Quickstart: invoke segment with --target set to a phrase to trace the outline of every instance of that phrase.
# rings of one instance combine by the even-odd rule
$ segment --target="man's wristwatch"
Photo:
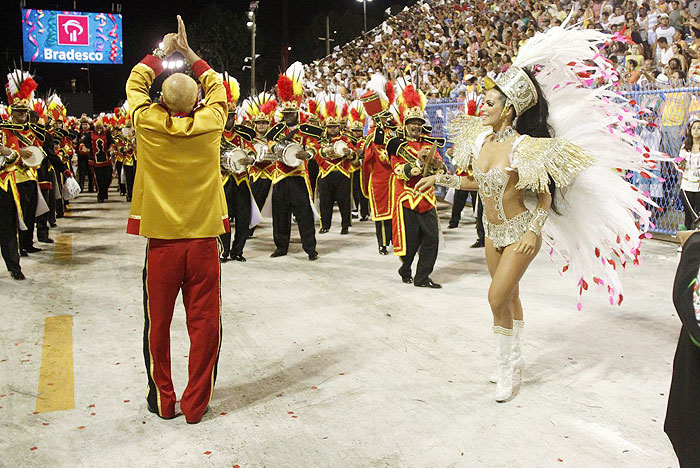
[[[160,59],[161,60],[165,60],[166,58],[166,54],[164,50],[158,47],[158,48],[153,49],[152,54],[154,56]]]

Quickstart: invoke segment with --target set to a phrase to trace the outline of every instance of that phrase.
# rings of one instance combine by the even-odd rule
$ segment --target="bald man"
[[[147,400],[148,410],[165,419],[174,419],[176,398],[170,371],[170,325],[176,298],[181,289],[187,318],[186,322],[191,343],[189,357],[189,382],[182,395],[180,407],[188,423],[198,423],[206,411],[213,392],[221,337],[220,316],[220,269],[217,236],[229,231],[227,207],[219,171],[219,146],[227,114],[226,91],[218,74],[188,47],[183,21],[178,16],[180,33],[165,35],[162,49],[156,49],[133,68],[125,88],[137,140],[138,162],[127,232],[148,238],[143,281],[145,316],[143,350],[148,379]],[[176,51],[182,53],[204,90],[204,102],[194,110],[197,99],[197,84],[191,77],[179,73],[171,75],[164,81],[162,97],[159,103],[150,102],[149,90],[156,76],[164,70],[161,60]]]

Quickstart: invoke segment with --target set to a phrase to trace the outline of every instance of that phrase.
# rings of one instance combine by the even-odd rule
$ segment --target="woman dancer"
[[[580,291],[589,288],[585,277],[599,285],[607,287],[611,302],[622,300],[621,287],[616,271],[617,261],[623,268],[628,257],[637,263],[641,238],[648,223],[649,213],[643,204],[652,202],[611,168],[621,168],[649,173],[655,166],[652,156],[633,131],[637,124],[634,114],[621,104],[619,97],[601,88],[593,89],[582,86],[586,80],[613,76],[608,62],[600,58],[598,47],[610,37],[594,31],[565,30],[559,27],[534,37],[524,45],[512,66],[494,82],[487,79],[487,92],[481,118],[461,117],[450,123],[450,134],[455,144],[454,161],[460,167],[473,167],[474,178],[440,175],[423,178],[415,188],[426,189],[436,184],[463,190],[478,190],[484,204],[484,222],[486,230],[486,261],[492,280],[488,295],[497,342],[496,402],[503,402],[511,398],[524,364],[522,349],[523,310],[519,298],[519,281],[540,248],[544,237],[551,247],[550,253],[559,252],[566,262],[563,271],[571,269],[578,273]],[[536,205],[531,212],[525,205],[528,191],[536,194]],[[537,75],[525,67],[538,69]]]
[[[700,118],[695,116],[690,119],[687,128],[687,137],[683,147],[680,150],[679,156],[682,160],[679,165],[682,172],[681,189],[685,197],[682,197],[685,210],[685,217],[684,224],[687,230],[693,229],[693,222],[698,214],[700,214]]]

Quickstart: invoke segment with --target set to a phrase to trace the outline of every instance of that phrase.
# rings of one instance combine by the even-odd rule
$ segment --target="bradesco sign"
[[[122,15],[107,13],[90,13],[46,10],[22,9],[24,60],[30,62],[119,64],[123,61],[122,38]]]

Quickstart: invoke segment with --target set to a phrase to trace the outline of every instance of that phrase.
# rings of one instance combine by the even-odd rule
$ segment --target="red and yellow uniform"
[[[219,170],[221,136],[227,116],[226,92],[221,77],[202,60],[192,63],[192,71],[203,87],[204,103],[186,117],[173,114],[163,105],[151,102],[149,91],[154,79],[164,69],[161,60],[149,55],[132,69],[125,89],[136,134],[139,159],[127,232],[149,238],[144,273],[144,303],[145,313],[144,354],[148,380],[147,402],[150,410],[165,418],[174,417],[176,398],[170,372],[170,339],[169,330],[176,298],[181,290],[184,302],[191,345],[189,357],[189,382],[181,398],[181,409],[188,422],[197,422],[201,419],[212,396],[221,337],[220,268],[217,236],[228,231],[228,214]]]

